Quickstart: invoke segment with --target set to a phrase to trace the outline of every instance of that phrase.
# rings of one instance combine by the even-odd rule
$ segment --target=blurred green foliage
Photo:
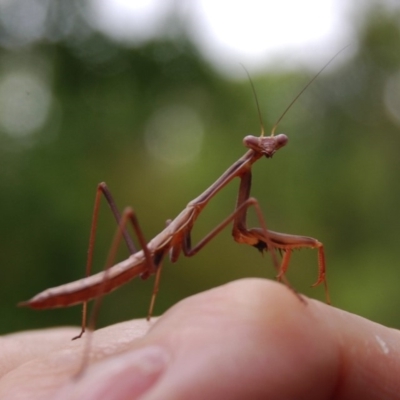
[[[42,40],[30,46],[0,47],[0,81],[12,73],[33,73],[49,85],[52,101],[46,123],[30,135],[10,135],[3,128],[0,132],[0,258],[1,266],[0,297],[1,333],[40,327],[79,323],[80,309],[76,307],[39,312],[15,307],[17,301],[26,300],[44,289],[78,279],[83,276],[95,189],[99,182],[106,180],[120,208],[131,205],[137,212],[146,237],[151,238],[192,199],[196,197],[245,151],[240,141],[246,134],[259,132],[256,110],[248,81],[232,81],[217,74],[185,38],[157,41],[134,47],[118,44],[86,27],[73,34],[62,36],[57,40]],[[325,71],[297,102],[279,126],[290,138],[289,145],[270,160],[262,159],[255,165],[252,194],[261,202],[269,228],[279,231],[316,237],[325,244],[330,288],[334,305],[384,324],[400,328],[399,256],[396,249],[399,243],[400,165],[400,28],[398,15],[389,15],[373,10],[358,29],[358,40],[348,49],[352,56]],[[262,258],[254,248],[234,244],[228,228],[193,259],[182,258],[174,266],[166,259],[155,313],[160,314],[182,298],[238,278],[252,276],[273,278],[274,274],[268,254]],[[192,110],[199,120],[205,135],[199,156],[184,164],[174,165],[152,155],[145,140],[150,122],[159,111],[174,106]],[[271,126],[313,73],[303,70],[292,72],[275,72],[253,77],[267,128]],[[146,315],[153,281],[137,279],[105,298],[98,326]],[[304,250],[293,255],[288,278],[298,290],[315,298],[324,299],[323,288],[309,289],[317,275],[316,251]],[[193,235],[195,242],[230,213],[234,207],[238,182],[234,182],[216,197],[200,218]],[[105,204],[100,219],[95,260],[96,271],[102,268],[116,226]],[[51,14],[47,28],[48,36],[55,35],[57,16]],[[121,249],[120,259],[128,254]]]

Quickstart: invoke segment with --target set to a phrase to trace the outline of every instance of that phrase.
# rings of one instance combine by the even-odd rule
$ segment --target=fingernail
[[[64,387],[57,399],[79,399],[92,400],[111,399],[115,400],[124,399],[136,399],[153,386],[166,368],[169,360],[169,356],[163,348],[156,346],[151,346],[108,359],[93,365],[85,372],[81,379],[71,383]]]

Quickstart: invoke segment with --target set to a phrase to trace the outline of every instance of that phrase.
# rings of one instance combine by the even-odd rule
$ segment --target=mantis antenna
[[[287,107],[281,115],[273,126],[271,132],[271,137],[275,135],[275,132],[279,124],[283,118],[291,108],[297,100],[305,91],[319,76],[331,63],[340,53],[350,46],[349,44],[338,51],[319,71],[301,90],[294,98]],[[241,64],[247,75],[250,82],[255,99],[257,107],[258,114],[261,127],[261,132],[260,137],[263,137],[265,135],[265,131],[261,113],[259,104],[255,88],[249,73],[242,63]]]

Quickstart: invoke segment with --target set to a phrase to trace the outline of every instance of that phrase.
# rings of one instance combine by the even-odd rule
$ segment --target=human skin
[[[264,279],[243,279],[196,295],[179,302],[161,317],[151,321],[139,320],[125,322],[97,330],[92,337],[91,362],[77,378],[76,374],[81,363],[85,339],[70,341],[79,328],[59,328],[37,331],[30,331],[3,336],[0,341],[0,399],[143,399],[147,400],[248,399],[400,399],[400,332],[308,298],[304,304],[283,285]]]

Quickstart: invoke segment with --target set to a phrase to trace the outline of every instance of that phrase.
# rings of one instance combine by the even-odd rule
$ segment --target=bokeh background
[[[268,2],[163,1],[74,1],[12,0],[0,2],[0,332],[79,323],[80,307],[39,312],[15,307],[17,303],[47,288],[83,277],[96,184],[106,180],[120,208],[130,205],[136,209],[146,237],[151,238],[192,199],[208,187],[221,173],[245,152],[241,140],[246,134],[259,134],[259,124],[253,94],[240,62],[248,68],[254,80],[267,132],[305,83],[340,49],[350,44],[295,103],[278,128],[288,135],[291,142],[271,160],[261,159],[254,167],[252,195],[260,201],[269,227],[278,231],[316,237],[325,244],[331,297],[335,306],[390,326],[400,328],[399,208],[400,200],[400,12],[397,1],[325,1],[284,2],[277,10]],[[234,243],[228,228],[192,259],[181,258],[175,265],[166,260],[154,314],[160,314],[182,298],[242,277],[275,277],[269,255],[261,257],[255,249]],[[153,281],[136,279],[105,298],[97,326],[146,315]],[[288,276],[293,285],[304,294],[324,300],[323,288],[310,288],[317,275],[317,251],[295,251]],[[234,181],[213,200],[198,221],[192,237],[197,240],[233,211],[239,181]],[[102,206],[95,257],[95,271],[102,269],[116,226],[105,202]],[[256,225],[256,218],[250,213],[250,220]],[[128,254],[121,249],[120,260]]]

